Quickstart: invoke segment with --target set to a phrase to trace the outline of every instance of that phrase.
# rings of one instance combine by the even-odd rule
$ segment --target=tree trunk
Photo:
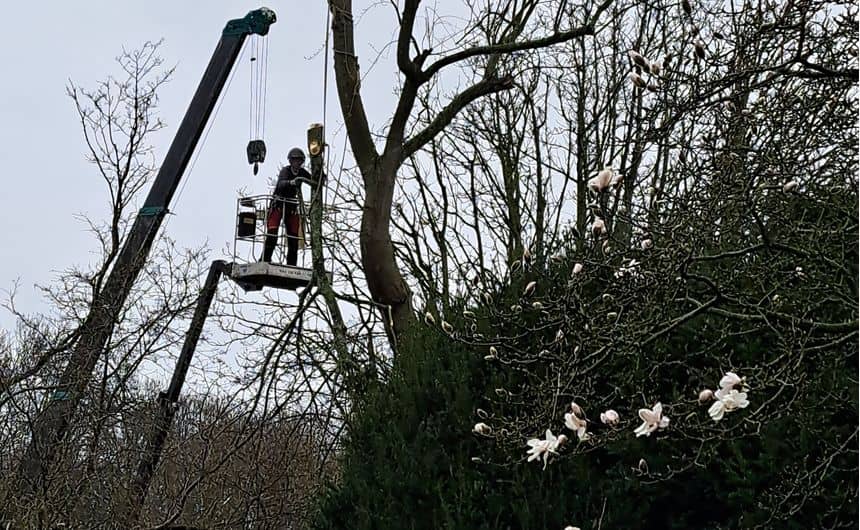
[[[361,259],[369,290],[374,301],[380,306],[390,344],[396,349],[397,337],[401,336],[415,320],[411,303],[411,292],[396,263],[394,248],[390,233],[390,215],[397,169],[401,165],[393,161],[380,168],[369,178],[364,178],[367,183],[366,190],[360,235]]]

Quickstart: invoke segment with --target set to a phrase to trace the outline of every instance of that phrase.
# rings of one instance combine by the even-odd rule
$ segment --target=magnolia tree
[[[857,207],[856,86],[856,7],[822,2],[766,3],[731,10],[724,3],[682,3],[669,6],[612,3],[612,17],[599,17],[592,39],[577,39],[549,52],[505,55],[505,67],[516,73],[513,87],[479,100],[401,168],[402,187],[392,206],[398,257],[425,312],[424,323],[474,351],[495,383],[474,407],[474,468],[480,474],[530,465],[576,470],[611,455],[621,472],[615,479],[669,486],[706,469],[713,472],[714,504],[725,507],[732,496],[749,499],[750,514],[729,524],[764,527],[803,515],[812,525],[837,527],[854,524],[845,500],[856,496]],[[440,104],[429,91],[418,100],[428,108],[415,126],[431,123]],[[607,508],[605,500],[582,526],[599,527]]]
[[[617,69],[629,72],[621,103],[628,118],[642,124],[630,139],[632,155],[616,166],[609,148],[588,180],[588,226],[573,223],[553,262],[546,266],[526,250],[495,286],[473,290],[474,308],[464,314],[471,326],[456,330],[442,321],[443,330],[473,347],[507,384],[489,393],[476,413],[475,436],[496,442],[475,456],[476,465],[567,462],[624,442],[631,476],[643,481],[668,481],[691,469],[719,462],[732,468],[726,453],[741,440],[747,451],[768,446],[773,436],[820,440],[814,450],[803,441],[787,444],[802,460],[775,464],[766,485],[757,482],[759,525],[795,518],[805,505],[819,506],[828,487],[852,498],[856,493],[857,210],[856,85],[856,9],[848,5],[831,12],[827,3],[805,3],[795,9],[772,5],[732,13],[683,2],[676,11],[651,13],[674,41],[641,39],[636,49],[616,51]],[[851,524],[850,510],[832,504],[809,521],[836,526]],[[512,300],[509,285],[520,292]]]

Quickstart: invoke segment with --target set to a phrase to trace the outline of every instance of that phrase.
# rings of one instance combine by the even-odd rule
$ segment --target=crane
[[[133,225],[103,288],[92,303],[90,311],[79,331],[79,338],[72,350],[69,362],[62,374],[58,385],[34,423],[30,443],[18,469],[19,491],[24,497],[30,497],[42,488],[46,473],[64,439],[81,397],[89,383],[96,364],[113,332],[116,316],[121,310],[137,277],[144,266],[175,192],[244,43],[248,35],[265,36],[276,19],[275,13],[267,8],[259,8],[241,18],[228,21],[143,205],[137,215]]]

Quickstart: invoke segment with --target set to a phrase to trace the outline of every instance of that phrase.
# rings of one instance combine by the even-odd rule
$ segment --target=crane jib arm
[[[253,34],[266,35],[271,24],[276,21],[275,13],[266,7],[249,12],[244,18],[229,21],[224,29],[220,40],[170,147],[140,214],[144,216],[163,215],[178,185],[220,94],[226,82],[247,35]]]

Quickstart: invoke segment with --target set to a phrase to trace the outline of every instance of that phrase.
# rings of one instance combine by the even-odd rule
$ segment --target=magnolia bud
[[[473,432],[482,435],[489,435],[492,431],[491,427],[486,424],[481,422],[474,425]]]
[[[705,389],[700,392],[698,398],[699,403],[703,404],[713,399],[715,397],[714,396],[713,392],[709,389]]]

